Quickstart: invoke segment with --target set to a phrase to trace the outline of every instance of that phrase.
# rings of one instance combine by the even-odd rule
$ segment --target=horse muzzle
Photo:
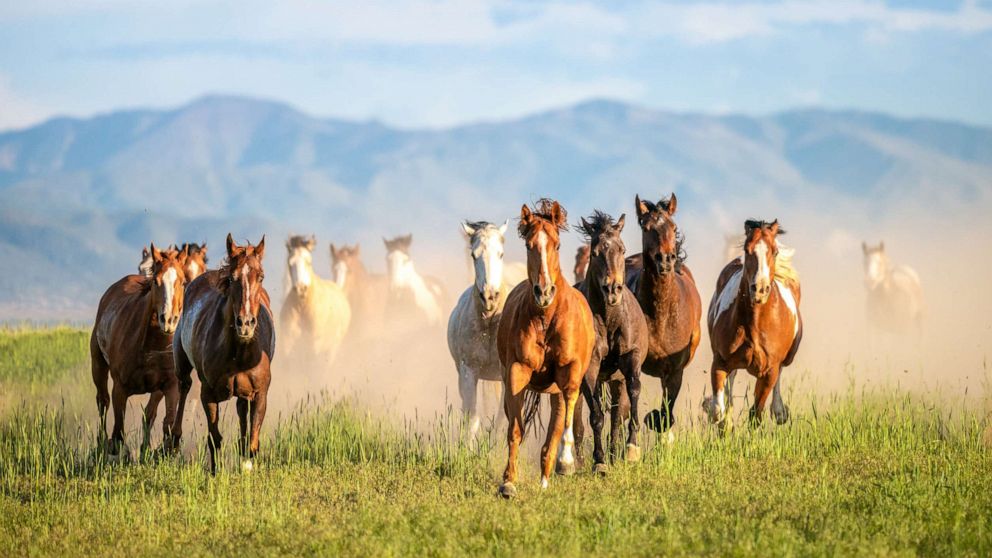
[[[478,292],[485,316],[490,317],[495,314],[498,308],[498,303],[499,293],[494,289],[488,287],[483,290]]]
[[[660,275],[664,275],[674,271],[677,258],[674,253],[659,253],[654,256],[653,260],[656,272]]]
[[[533,290],[533,294],[535,302],[542,309],[550,306],[554,301],[556,293],[556,287],[553,285],[543,288],[538,285],[534,285]]]
[[[298,297],[305,297],[309,290],[309,286],[305,285],[295,285],[294,289]]]
[[[250,340],[254,337],[257,320],[258,319],[254,316],[243,317],[238,315],[235,319],[235,326],[236,332],[239,338],[244,341]]]
[[[618,306],[622,300],[623,286],[620,282],[611,282],[603,285],[602,286],[603,293],[607,303],[610,306]]]
[[[160,313],[158,317],[158,325],[163,332],[167,334],[172,334],[176,331],[179,320],[179,315],[167,316],[163,313]]]
[[[749,288],[749,295],[750,301],[754,304],[762,304],[768,301],[771,290],[771,282],[766,283],[756,284],[751,284]]]

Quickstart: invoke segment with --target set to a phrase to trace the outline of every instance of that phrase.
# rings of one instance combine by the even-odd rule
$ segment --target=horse
[[[166,398],[166,414],[163,422],[164,448],[169,449],[178,447],[171,431],[178,403],[179,393],[170,347],[183,308],[185,280],[184,268],[186,253],[175,250],[160,251],[152,242],[149,252],[152,262],[150,276],[128,275],[111,285],[100,299],[90,342],[91,370],[96,390],[96,399],[103,436],[106,432],[106,411],[112,402],[114,415],[113,431],[108,443],[110,455],[118,455],[124,444],[124,423],[127,400],[131,395],[152,393],[146,408],[142,452],[150,447],[150,430],[162,397]],[[108,391],[108,379],[113,378],[113,392]]]
[[[590,259],[590,246],[587,244],[583,244],[578,247],[575,257],[575,262],[573,270],[574,278],[574,284],[578,285],[579,284],[584,283],[589,265]]]
[[[568,229],[567,214],[557,201],[542,198],[533,209],[523,204],[517,233],[525,241],[527,252],[528,280],[517,285],[508,296],[497,330],[497,348],[504,373],[504,409],[507,420],[508,459],[499,493],[504,499],[516,496],[517,464],[519,445],[525,428],[524,403],[526,390],[551,394],[551,417],[542,451],[542,489],[547,488],[560,441],[563,449],[557,459],[559,474],[571,474],[575,471],[573,420],[582,382],[589,365],[595,341],[592,313],[583,295],[565,281],[560,268],[560,232]]]
[[[287,265],[291,287],[284,300],[280,316],[280,332],[283,337],[287,355],[299,355],[307,366],[333,362],[348,330],[351,319],[351,309],[345,292],[336,282],[319,277],[314,271],[312,263],[313,251],[316,246],[315,236],[306,237],[296,235],[286,241]]]
[[[405,313],[415,315],[422,319],[431,327],[441,324],[443,301],[445,297],[444,289],[440,281],[431,277],[423,276],[416,271],[410,256],[410,247],[412,243],[412,234],[391,239],[383,239],[387,254],[386,256],[389,282],[389,306],[397,310],[399,316]]]
[[[885,250],[884,242],[880,242],[877,246],[870,246],[863,242],[862,247],[865,275],[865,285],[867,290],[866,313],[869,325],[877,331],[900,335],[914,329],[918,336],[921,332],[924,310],[924,301],[922,288],[918,274],[911,268],[905,265],[893,265]]]
[[[478,433],[481,422],[477,407],[478,384],[480,380],[490,383],[502,382],[503,373],[496,345],[497,328],[509,292],[517,283],[511,284],[505,280],[504,265],[504,236],[508,227],[508,222],[498,225],[483,221],[462,223],[462,228],[470,243],[469,253],[474,265],[474,283],[463,292],[449,318],[447,332],[448,347],[456,367],[463,413],[468,421],[470,433],[473,437]]]
[[[648,353],[641,371],[661,380],[663,391],[662,409],[651,411],[645,419],[646,425],[658,432],[668,431],[675,423],[674,407],[681,389],[684,370],[692,360],[700,340],[701,302],[693,276],[685,261],[683,246],[684,238],[673,219],[677,209],[677,198],[674,193],[667,199],[662,199],[656,204],[635,196],[635,207],[642,234],[642,252],[627,258],[627,286],[636,296],[646,319],[649,333]],[[669,442],[673,439],[669,431]]]
[[[728,409],[732,402],[732,386],[736,370],[742,367],[757,378],[754,402],[749,414],[752,425],[760,422],[769,395],[775,390],[772,412],[779,425],[789,420],[788,408],[783,405],[777,386],[782,368],[791,364],[798,350],[803,334],[802,320],[799,308],[801,293],[799,279],[791,263],[794,251],[778,244],[778,236],[784,234],[777,220],[769,222],[748,219],[745,223],[745,241],[742,257],[728,263],[720,273],[707,315],[707,321],[713,358],[710,374],[713,395],[709,407],[710,419],[724,430],[730,426]]]
[[[207,270],[207,244],[204,242],[200,244],[194,243],[184,243],[180,249],[187,254],[186,264],[184,268],[187,283],[191,282],[197,277]]]
[[[352,314],[350,333],[361,339],[369,338],[379,333],[384,319],[388,292],[388,281],[385,275],[368,273],[360,257],[360,245],[338,247],[331,242],[330,249],[333,275],[337,284],[346,294]]]
[[[618,455],[617,449],[623,420],[620,390],[626,385],[626,402],[630,418],[626,448],[626,459],[631,462],[639,461],[641,454],[637,436],[639,430],[638,401],[641,384],[641,368],[648,354],[649,337],[646,319],[634,294],[625,284],[625,247],[621,235],[625,222],[624,214],[615,223],[612,217],[597,210],[588,221],[582,217],[579,229],[589,240],[590,258],[587,277],[577,288],[587,300],[592,312],[595,332],[595,343],[590,363],[581,387],[583,395],[590,410],[590,422],[594,438],[594,471],[602,474],[606,472],[602,439],[604,416],[602,405],[603,384],[609,381],[611,385],[611,429],[610,452],[611,459]],[[580,433],[581,418],[577,414],[575,428]],[[576,435],[576,442],[581,449],[582,436]]]
[[[152,273],[152,269],[154,262],[151,252],[148,247],[142,247],[142,255],[138,267],[138,275],[146,277],[151,277]]]
[[[182,434],[182,423],[187,397],[192,384],[191,373],[195,367],[201,383],[200,399],[207,419],[211,474],[216,474],[216,452],[220,449],[222,438],[219,428],[221,402],[236,396],[241,435],[239,447],[242,458],[242,471],[250,471],[259,448],[259,433],[266,413],[267,396],[271,381],[271,365],[275,350],[275,331],[271,313],[269,296],[262,284],[264,280],[263,262],[265,246],[264,235],[257,245],[237,245],[229,233],[226,242],[227,259],[219,269],[208,271],[193,281],[186,289],[187,307],[179,322],[173,345],[173,352],[180,394],[172,435],[177,444]]]
[[[509,262],[503,259],[502,266],[502,282],[506,283],[511,288],[522,281],[526,280],[527,274],[526,265],[521,262]],[[473,255],[473,241],[472,222],[466,221],[461,225],[462,235],[466,242],[466,262],[468,273],[468,278],[474,282],[476,277],[476,261]],[[505,220],[502,227],[508,227],[508,220]],[[484,220],[478,223],[486,223]]]

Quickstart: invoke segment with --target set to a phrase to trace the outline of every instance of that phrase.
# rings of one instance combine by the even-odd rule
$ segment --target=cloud
[[[37,123],[52,115],[51,111],[32,101],[18,94],[11,88],[9,79],[0,73],[0,130],[23,128]]]

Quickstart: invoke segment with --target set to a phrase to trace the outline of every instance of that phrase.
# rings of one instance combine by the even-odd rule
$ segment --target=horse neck
[[[602,289],[598,288],[599,283],[598,278],[599,273],[590,265],[586,270],[586,274],[582,284],[585,286],[587,300],[593,313],[605,317],[613,309],[606,302]]]
[[[642,282],[642,288],[650,295],[656,315],[665,310],[679,303],[681,299],[676,277],[677,272],[673,271],[667,274],[659,274],[648,265],[643,265],[642,272],[644,276]]]
[[[143,347],[148,343],[165,340],[168,343],[170,336],[159,330],[156,320],[155,298],[153,295],[153,287],[142,295],[146,300],[141,320],[144,327],[139,328],[137,333],[138,337],[138,342],[135,346]],[[153,281],[152,277],[147,279],[149,282]]]

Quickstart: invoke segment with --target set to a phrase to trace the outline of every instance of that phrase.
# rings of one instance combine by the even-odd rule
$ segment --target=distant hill
[[[85,119],[57,118],[29,129],[0,133],[0,257],[6,271],[0,275],[0,320],[65,317],[85,319],[107,284],[135,268],[140,247],[150,241],[209,240],[213,263],[219,262],[225,232],[254,241],[264,231],[277,243],[289,232],[317,232],[324,251],[328,241],[363,241],[372,259],[381,257],[378,237],[413,231],[424,267],[438,269],[453,258],[462,263],[455,222],[462,218],[504,218],[517,214],[520,203],[548,194],[560,198],[575,218],[597,206],[615,212],[630,211],[634,191],[656,197],[676,190],[687,219],[719,230],[736,229],[737,217],[791,208],[814,210],[827,204],[870,215],[904,203],[955,211],[989,207],[992,196],[992,129],[931,120],[899,119],[875,113],[797,110],[764,117],[679,114],[650,110],[602,99],[509,121],[476,124],[441,130],[400,130],[377,123],[314,118],[281,103],[211,95],[174,110],[128,110]],[[281,266],[281,253],[267,265]]]

